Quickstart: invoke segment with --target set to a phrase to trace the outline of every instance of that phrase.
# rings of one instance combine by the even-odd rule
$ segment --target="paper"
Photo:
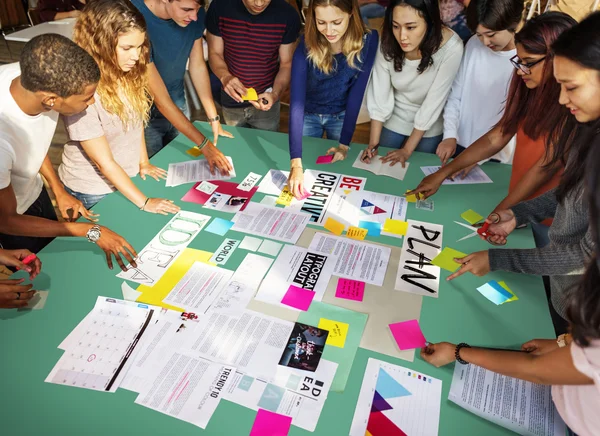
[[[515,295],[504,286],[494,280],[489,282],[477,288],[477,289],[482,295],[495,304],[499,305],[509,301],[509,300],[514,301],[513,299]]]
[[[413,194],[407,195],[405,192],[405,197],[407,201],[407,202],[412,203],[416,203],[418,199],[417,198],[417,194]],[[406,192],[410,192],[408,189]]]
[[[348,334],[349,324],[338,321],[328,319],[324,318],[321,318],[318,325],[319,329],[327,330],[329,333],[327,337],[326,344],[340,348],[344,348],[345,342]]]
[[[126,282],[122,282],[121,288],[122,290],[123,299],[129,301],[136,301],[142,294],[142,292],[137,291],[130,287]]]
[[[239,240],[231,239],[225,239],[223,242],[215,252],[213,256],[211,257],[210,262],[218,265],[222,265],[226,264],[230,257],[241,242]]]
[[[260,183],[258,188],[258,192],[266,194],[271,195],[279,196],[281,192],[284,188],[286,186],[289,175],[289,171],[283,171],[279,170],[271,169],[263,179]]]
[[[165,298],[164,303],[174,306],[184,308],[185,312],[202,313],[206,312],[212,303],[218,296],[233,274],[232,271],[198,262],[196,262]]]
[[[448,399],[474,414],[503,427],[522,435],[539,436],[564,436],[566,432],[566,427],[552,400],[552,387],[532,383],[498,374],[472,364],[468,365],[462,365],[456,362]]]
[[[250,251],[255,252],[260,246],[263,240],[259,238],[255,238],[250,236],[245,236],[240,245],[239,244],[239,248]]]
[[[259,253],[266,254],[272,256],[277,256],[283,244],[268,240],[264,239],[258,250]]]
[[[397,220],[391,219],[386,219],[383,227],[383,231],[386,232],[391,233],[395,235],[402,236],[406,235],[408,227],[408,223],[404,221]]]
[[[233,162],[230,156],[226,156],[233,170],[227,175],[222,175],[219,170],[215,170],[215,174],[212,174],[207,160],[203,159],[169,164],[166,185],[168,187],[178,186],[183,184],[209,180],[227,180],[237,176],[236,175]]]
[[[488,183],[494,183],[481,168],[481,167],[477,165],[473,168],[465,178],[459,177],[454,178],[454,180],[446,179],[444,180],[443,185],[475,184]],[[425,166],[420,168],[426,176],[432,174],[436,172],[440,169],[440,166]]]
[[[256,192],[258,188],[251,188],[249,191],[239,190],[235,183],[220,180],[210,184],[216,187],[210,194],[198,189],[202,183],[209,183],[207,182],[202,182],[195,185],[183,196],[182,201],[190,202],[203,205],[202,207],[229,213],[236,213],[241,210],[244,210],[251,199]]]
[[[231,230],[233,230],[257,236],[265,237],[279,241],[295,244],[310,219],[310,216],[302,212],[293,211],[288,208],[283,208],[271,207],[251,202],[244,211],[240,211],[235,217],[235,222]]]
[[[39,310],[43,309],[46,303],[48,296],[49,291],[36,291],[35,295],[30,299],[25,307],[18,309],[21,310]]]
[[[187,353],[179,351],[173,353],[166,361],[164,365],[137,398],[135,403],[193,424],[203,429],[205,428],[217,407],[235,372],[235,368],[216,364],[199,357],[194,353]]]
[[[420,199],[416,201],[415,207],[418,209],[422,210],[426,210],[432,212],[434,211],[434,204],[433,200]]]
[[[356,159],[353,164],[352,167],[369,171],[377,175],[381,175],[391,177],[403,181],[410,164],[407,161],[404,168],[399,164],[391,166],[391,162],[387,163],[384,163],[379,156],[372,158],[370,163],[363,162],[361,159],[363,153],[359,152]]]
[[[346,234],[346,237],[357,240],[364,240],[368,233],[368,229],[361,228],[357,227],[349,227],[349,228]]]
[[[279,363],[281,366],[315,372],[317,369],[323,353],[329,332],[325,330],[312,326],[300,323],[295,323],[292,331],[288,339],[286,348],[284,350]]]
[[[294,198],[294,197],[292,193],[287,186],[281,191],[281,192],[278,198],[277,197],[276,204],[277,204],[285,206],[289,206]]]
[[[333,159],[333,155],[322,155],[324,156],[319,156],[316,160],[316,164],[326,164],[331,163]]]
[[[281,303],[296,309],[304,311],[308,310],[313,299],[315,294],[314,292],[292,285],[290,285],[287,291],[283,297]]]
[[[206,194],[211,195],[218,187],[218,186],[207,181],[202,181],[197,185],[193,188],[195,189]]]
[[[153,286],[176,260],[187,246],[198,234],[204,227],[210,218],[210,216],[184,211],[179,211],[141,251],[136,259],[137,267],[135,268],[129,265],[127,271],[118,273],[117,277],[149,286]]]
[[[326,221],[324,227],[327,231],[328,230],[338,236],[342,234],[345,228],[344,224],[341,223],[330,217]]]
[[[249,191],[255,186],[258,181],[262,176],[258,174],[251,172],[246,176],[246,177],[237,187],[237,189],[244,191]]]
[[[374,359],[369,358],[356,406],[349,436],[363,436],[367,434],[374,436],[429,436],[438,434],[439,427],[442,387],[442,381],[413,370]]]
[[[248,101],[256,101],[258,100],[258,96],[256,90],[253,88],[247,88],[246,94],[243,96],[242,97],[243,100]]]
[[[465,258],[466,254],[453,249],[449,247],[445,247],[430,263],[451,272],[454,272],[462,265],[454,261],[455,258]]]
[[[205,231],[219,235],[224,236],[227,232],[234,224],[233,222],[217,217],[215,217],[211,223],[206,227]]]
[[[367,230],[368,231],[367,235],[375,237],[381,235],[381,227],[382,227],[380,222],[363,221],[359,221],[359,227]]]
[[[335,255],[318,253],[313,250],[291,245],[285,245],[259,289],[255,299],[261,301],[280,306],[283,302],[284,297],[292,285],[314,294],[314,299],[320,301],[326,289],[338,259]]]
[[[269,410],[259,409],[249,436],[287,436],[291,426],[292,418],[287,416],[268,411]]]
[[[370,283],[382,287],[390,256],[391,249],[388,247],[331,235],[320,233],[316,233],[309,246],[309,249],[318,253],[331,254],[337,257],[334,272],[336,276]]]
[[[270,196],[266,196],[258,203],[263,204],[269,206],[275,206],[278,198],[276,197]]]
[[[408,229],[404,241],[394,288],[396,290],[437,298],[439,287],[440,268],[430,262],[440,253],[443,235],[443,225],[412,220],[408,220]]]
[[[483,220],[484,217],[479,214],[471,209],[469,209],[461,214],[461,217],[469,223],[469,224],[474,225],[474,224],[479,222],[479,221]]]
[[[417,320],[410,320],[408,321],[400,322],[388,325],[396,342],[401,350],[405,350],[425,347],[426,343],[426,340],[422,332]]]
[[[519,298],[514,293],[508,286],[504,281],[500,281],[499,284],[501,286],[509,292],[509,293],[513,296],[504,303],[506,303],[518,300]]]
[[[335,295],[337,298],[341,298],[356,301],[363,301],[365,286],[364,282],[342,278],[339,278],[337,287]]]

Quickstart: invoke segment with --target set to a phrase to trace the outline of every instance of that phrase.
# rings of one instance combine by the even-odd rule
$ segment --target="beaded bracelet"
[[[208,137],[205,137],[203,141],[198,145],[197,146],[198,149],[201,150],[206,146],[209,140]]]
[[[455,353],[455,360],[464,365],[466,365],[470,363],[464,360],[460,357],[460,350],[463,348],[471,348],[468,344],[464,343],[460,343],[456,346]]]

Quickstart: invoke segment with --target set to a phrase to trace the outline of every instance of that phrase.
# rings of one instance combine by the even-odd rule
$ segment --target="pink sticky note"
[[[311,196],[311,193],[308,191],[304,190],[300,198],[297,199],[300,200],[304,200]]]
[[[365,283],[361,281],[357,281],[343,278],[339,278],[337,286],[335,296],[338,298],[340,298],[357,301],[363,301],[365,285]]]
[[[315,294],[311,291],[292,285],[290,285],[286,293],[281,302],[281,303],[286,305],[303,311],[307,311],[310,306]]]
[[[408,321],[391,324],[389,326],[393,336],[398,345],[401,350],[406,350],[425,347],[426,340],[416,319]]]
[[[249,436],[287,436],[291,427],[292,417],[282,415],[262,409],[259,409]]]
[[[316,161],[316,164],[324,164],[331,163],[333,159],[333,155],[326,155],[322,156],[319,156]]]

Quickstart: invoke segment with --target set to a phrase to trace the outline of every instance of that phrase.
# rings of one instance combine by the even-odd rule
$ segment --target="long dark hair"
[[[393,12],[396,6],[408,6],[416,10],[421,17],[426,21],[427,29],[419,48],[422,57],[417,69],[418,73],[422,73],[433,64],[433,54],[440,48],[442,41],[442,24],[438,0],[392,0],[386,10],[382,32],[381,45],[381,50],[386,60],[389,61],[393,60],[394,65],[394,69],[398,72],[402,70],[405,55],[399,43],[396,39],[393,33]]]
[[[531,19],[524,26],[515,36],[515,42],[522,45],[528,53],[547,56],[543,62],[543,76],[542,81],[536,89],[529,89],[515,71],[511,82],[504,114],[498,124],[504,134],[513,135],[521,128],[526,135],[535,140],[545,135],[546,141],[546,150],[550,150],[557,141],[561,133],[573,118],[568,109],[559,104],[560,86],[554,79],[551,46],[562,33],[576,24],[575,20],[566,14],[558,12],[548,12]]]

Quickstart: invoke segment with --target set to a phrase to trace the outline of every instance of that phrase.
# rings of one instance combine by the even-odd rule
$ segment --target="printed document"
[[[229,175],[222,175],[216,168],[214,175],[210,171],[209,163],[205,159],[193,160],[177,163],[173,163],[169,164],[166,182],[166,187],[172,187],[188,183],[193,183],[201,181],[224,180],[228,180],[236,176],[235,171],[231,157],[225,156],[233,168]]]

